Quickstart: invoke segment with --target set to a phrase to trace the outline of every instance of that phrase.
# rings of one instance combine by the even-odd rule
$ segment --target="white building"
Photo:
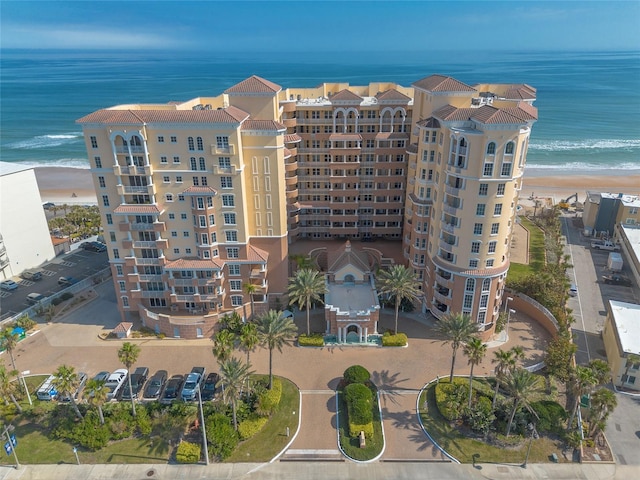
[[[622,387],[634,390],[640,390],[640,363],[634,362],[633,356],[640,356],[640,305],[632,304],[613,300],[609,300],[607,316],[603,333],[603,337],[609,365],[611,369],[613,384],[618,387]]]
[[[23,271],[40,265],[56,257],[53,248],[38,186],[33,168],[0,161],[0,279],[6,279],[18,275]]]

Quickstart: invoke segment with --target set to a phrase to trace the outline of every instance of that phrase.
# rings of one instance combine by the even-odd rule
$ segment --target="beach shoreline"
[[[536,170],[533,174],[529,175],[529,171],[525,171],[520,194],[520,200],[525,200],[531,197],[550,198],[557,203],[577,193],[579,201],[584,202],[587,191],[591,191],[640,195],[640,170],[588,173],[581,171],[574,174],[548,175],[539,175],[540,170]],[[34,168],[36,177],[43,202],[75,204],[97,204],[97,198],[90,170],[85,168],[44,166]]]

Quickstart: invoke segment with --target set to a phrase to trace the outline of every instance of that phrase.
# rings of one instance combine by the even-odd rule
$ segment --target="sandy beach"
[[[584,202],[587,190],[615,193],[640,194],[640,175],[634,170],[631,175],[624,175],[624,171],[617,174],[595,175],[529,176],[525,173],[520,199],[525,200],[532,196],[542,198],[551,198],[555,204],[577,192],[579,202]],[[36,167],[35,172],[43,202],[48,202],[74,204],[93,204],[97,202],[90,171],[86,169],[61,167]]]

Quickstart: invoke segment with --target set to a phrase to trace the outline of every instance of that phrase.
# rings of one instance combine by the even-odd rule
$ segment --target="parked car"
[[[99,252],[103,252],[107,250],[106,245],[103,244],[99,242],[85,242],[80,245],[80,249],[81,248],[88,251]]]
[[[193,372],[188,374],[184,383],[181,393],[181,399],[184,401],[193,401],[197,399],[196,395],[199,389],[202,380],[202,376],[199,372],[195,372],[191,371]]]
[[[68,276],[61,276],[63,277],[59,277],[58,282],[59,285],[65,286],[69,286],[74,284],[78,282],[75,278]]]
[[[27,302],[30,304],[36,304],[45,299],[46,298],[44,295],[35,292],[28,294],[26,297]]]
[[[22,272],[20,276],[24,279],[29,280],[38,281],[42,279],[42,274],[40,271],[34,270],[27,270],[23,272]]]
[[[110,400],[116,398],[126,379],[128,373],[126,369],[117,369],[109,375],[108,378],[104,385],[110,389],[107,395],[107,399]]]
[[[46,210],[48,210],[54,207],[55,205],[55,204],[51,202],[47,202],[43,204],[43,208]]]
[[[147,379],[149,370],[148,367],[137,367],[134,372],[131,376],[131,390],[129,390],[129,381],[125,382],[124,386],[122,389],[121,399],[126,400],[137,399],[139,394],[142,390],[145,383]]]
[[[160,400],[160,404],[170,404],[177,398],[181,391],[182,386],[184,381],[184,375],[173,375],[166,384],[164,391]]]
[[[93,380],[98,381],[106,382],[110,375],[110,372],[106,371],[101,371],[93,377]]]
[[[577,297],[578,291],[577,287],[575,284],[571,284],[571,285],[568,292],[569,296],[575,297],[576,295]]]
[[[78,386],[75,391],[73,395],[74,400],[78,400],[80,393],[84,387],[87,381],[88,377],[86,373],[81,372],[77,374],[78,380]],[[62,402],[70,402],[71,398],[67,395],[59,395],[58,400]]]
[[[217,385],[219,381],[219,375],[214,372],[210,372],[207,376],[203,384],[201,393],[203,401],[207,401],[212,400],[215,398],[217,390]]]
[[[150,378],[147,384],[143,394],[143,399],[157,399],[160,397],[163,388],[166,383],[168,374],[166,370],[159,370]]]
[[[0,282],[0,289],[10,291],[14,290],[18,288],[18,284],[15,281],[8,279]]]
[[[629,278],[622,275],[614,274],[610,275],[603,275],[602,278],[604,283],[608,284],[628,286],[632,286],[632,282]]]

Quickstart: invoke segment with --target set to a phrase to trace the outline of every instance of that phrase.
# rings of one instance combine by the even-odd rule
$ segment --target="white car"
[[[109,388],[109,391],[107,395],[107,399],[110,400],[116,398],[126,379],[129,372],[125,369],[118,369],[111,373],[105,383],[105,386]]]
[[[0,282],[0,288],[3,290],[7,290],[9,291],[14,290],[18,288],[18,284],[12,280],[8,279],[9,280],[4,280]]]

